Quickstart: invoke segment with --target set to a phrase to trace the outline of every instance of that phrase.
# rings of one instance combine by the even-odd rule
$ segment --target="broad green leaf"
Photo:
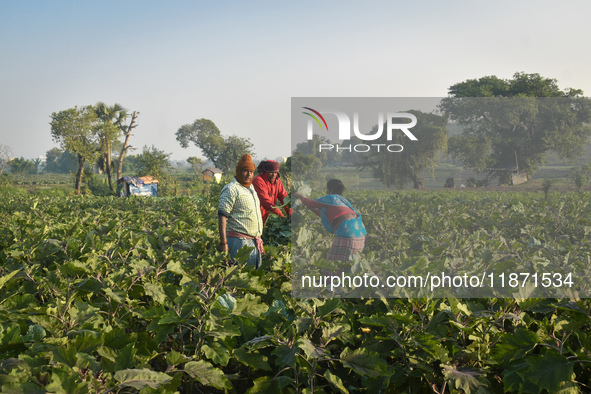
[[[89,303],[76,300],[73,306],[68,309],[68,314],[74,318],[76,322],[87,327],[91,325],[102,324],[104,321],[103,317],[100,314],[100,308],[94,306]]]
[[[158,324],[164,325],[171,324],[179,324],[185,321],[185,319],[184,319],[175,312],[171,310],[168,310],[162,317],[158,322]]]
[[[156,389],[161,387],[172,380],[172,377],[164,373],[152,371],[148,369],[126,369],[115,372],[114,377],[119,383],[121,386],[132,387],[139,390],[147,386]]]
[[[19,269],[9,273],[1,278],[0,279],[0,289],[3,289],[1,288],[21,270]]]
[[[89,392],[88,382],[79,382],[79,378],[78,374],[74,374],[69,371],[67,372],[54,367],[51,377],[51,382],[46,387],[46,391],[59,394],[84,394]]]
[[[135,356],[137,352],[137,348],[135,347],[135,343],[130,343],[122,348],[116,358],[115,364],[116,370],[128,369],[133,367],[136,363],[135,360]]]
[[[426,352],[430,355],[436,360],[440,360],[445,361],[446,356],[446,352],[441,345],[441,341],[434,336],[428,333],[422,333],[418,332],[413,335],[412,340],[417,343],[420,349]]]
[[[107,296],[112,299],[119,303],[121,303],[125,301],[125,296],[122,291],[121,293],[119,290],[118,294],[110,288],[106,288],[108,287],[104,288],[104,291]]]
[[[4,383],[0,388],[2,389],[2,393],[13,394],[20,394],[24,393],[29,394],[46,394],[47,392],[46,388],[51,386],[43,387],[35,383],[29,382],[18,383],[14,382],[15,383]],[[55,393],[59,392],[61,386],[58,382],[58,386],[53,387],[58,387]]]
[[[223,307],[227,308],[231,311],[233,310],[236,302],[236,300],[231,294],[227,293],[218,297],[218,301]]]
[[[279,380],[273,378],[269,376],[264,376],[254,380],[254,385],[245,392],[248,394],[275,394],[281,392],[281,388]]]
[[[514,360],[522,358],[528,353],[533,350],[539,341],[536,334],[520,327],[518,327],[513,334],[504,334],[501,340],[495,348],[496,352],[493,357],[501,362],[501,363],[506,364]]]
[[[68,346],[72,346],[74,348],[79,352],[91,353],[95,351],[97,348],[103,344],[103,340],[100,337],[98,332],[86,331],[78,334],[73,338],[69,340]],[[71,337],[74,332],[70,332]]]
[[[282,301],[278,300],[274,300],[268,311],[265,315],[269,315],[271,313],[277,313],[287,318],[289,317],[286,310],[286,306]]]
[[[73,347],[67,347],[69,348],[61,347],[56,347],[52,352],[53,362],[63,363],[71,368],[76,365],[76,356],[77,350]]]
[[[183,363],[187,361],[186,357],[180,353],[174,350],[173,350],[168,354],[166,356],[166,361],[168,365],[172,366],[177,365]]]
[[[581,392],[579,385],[576,382],[572,381],[568,381],[566,382],[562,382],[560,385],[559,389],[554,392],[554,394],[580,394]]]
[[[233,288],[246,290],[247,291],[254,291],[262,294],[266,293],[268,289],[261,279],[247,272],[242,272],[237,275],[231,277],[225,282],[226,286]]]
[[[233,310],[232,309],[232,314],[236,315],[243,316],[250,319],[255,319],[262,318],[264,314],[268,311],[269,307],[265,304],[261,303],[261,299],[260,296],[255,296],[251,294],[246,294],[244,298],[236,300],[235,306]]]
[[[105,346],[102,346],[97,349],[97,353],[102,357],[114,363],[116,362],[117,352],[117,351],[109,347]]]
[[[166,303],[167,298],[164,292],[161,284],[145,283],[144,285],[144,289],[147,295],[151,296],[154,300],[155,301],[162,305]]]
[[[215,364],[220,364],[218,365],[226,366],[230,359],[230,351],[224,346],[218,342],[212,342],[202,346],[201,350],[202,350],[203,354]]]
[[[564,356],[553,351],[549,351],[542,355],[536,356],[531,356],[525,359],[528,365],[528,369],[521,374],[522,378],[537,386],[540,391],[544,389],[552,393],[556,392],[560,387],[563,382],[572,382],[572,376],[574,363],[570,361]]]
[[[347,347],[340,355],[340,360],[346,368],[350,368],[358,374],[364,376],[377,377],[386,369],[386,365],[379,357],[378,353],[369,351],[363,348],[352,350]]]
[[[39,341],[46,337],[46,332],[41,326],[34,324],[36,325],[30,325],[28,328],[27,334],[25,334],[22,338],[23,342],[28,342]]]
[[[212,366],[209,362],[202,360],[197,361],[192,361],[185,364],[185,371],[193,378],[197,380],[206,386],[211,386],[220,390],[228,390],[232,387],[229,381],[221,370]]]
[[[529,393],[538,391],[537,386],[523,380],[521,376],[528,369],[528,365],[525,359],[519,359],[506,365],[502,373],[504,388],[505,392],[525,392]]]
[[[178,261],[170,261],[167,265],[167,270],[179,275],[185,275],[185,271],[184,271],[180,262]]]
[[[268,359],[267,357],[257,352],[250,352],[245,349],[241,348],[237,348],[233,350],[233,354],[239,362],[243,363],[243,364],[253,368],[256,370],[260,370],[271,371],[271,368],[267,361]]]
[[[341,303],[339,298],[332,298],[326,299],[318,306],[318,316],[326,316],[333,313],[341,313],[345,312],[341,308]]]
[[[165,314],[166,310],[164,306],[160,305],[156,306],[152,306],[151,308],[141,312],[141,317],[147,319],[151,319],[160,318]]]
[[[103,332],[103,345],[116,350],[119,350],[129,343],[134,343],[137,341],[138,335],[137,333],[131,333],[127,334],[125,330],[121,328],[114,328],[107,332]]]
[[[474,393],[493,393],[489,388],[489,382],[483,377],[481,372],[468,369],[458,369],[454,366],[443,366],[443,372],[445,379],[453,382],[456,389],[461,390],[467,394]]]
[[[351,329],[350,325],[342,324],[326,323],[322,329],[322,338],[327,345],[331,340],[339,339],[343,340],[346,335],[350,333]]]
[[[324,374],[325,379],[329,382],[331,386],[340,392],[344,394],[349,394],[349,392],[344,385],[342,379],[338,377],[338,376],[334,374],[328,369],[327,369]]]
[[[277,205],[276,208],[281,208],[287,205],[291,202],[291,198],[288,196],[284,198],[283,203],[282,205]]]
[[[277,362],[279,366],[288,366],[293,367],[296,359],[296,355],[299,350],[298,346],[280,345],[273,350],[272,354],[277,356]]]
[[[84,370],[89,369],[95,372],[99,371],[101,369],[101,365],[97,362],[94,356],[86,353],[80,353],[80,352],[76,354],[76,362],[75,366],[80,370]]]
[[[139,394],[178,394],[179,392],[175,390],[169,390],[161,387],[157,389],[152,388],[148,386],[145,387],[139,391]],[[173,383],[169,383],[164,386],[167,386]]]
[[[217,325],[211,328],[206,334],[221,339],[219,340],[224,340],[228,338],[239,336],[241,335],[241,331],[239,326],[235,325],[230,319],[223,320],[223,325]]]
[[[363,324],[366,325],[374,326],[379,327],[389,327],[393,326],[393,319],[387,316],[379,315],[372,315],[370,316],[364,316],[359,318],[358,321]]]
[[[299,338],[296,342],[296,344],[300,349],[304,351],[308,359],[323,358],[330,354],[324,349],[320,347],[316,347],[309,339],[305,338]]]
[[[167,325],[159,324],[159,320],[153,320],[146,328],[147,330],[156,333],[155,340],[159,343],[165,340],[168,336],[174,332],[178,325],[172,324],[165,324]]]

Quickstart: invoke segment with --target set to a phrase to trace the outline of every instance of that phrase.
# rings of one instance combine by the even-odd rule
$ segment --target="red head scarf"
[[[261,161],[257,169],[258,173],[260,174],[264,172],[278,172],[280,168],[280,164],[276,161],[272,160],[268,160],[266,161]]]

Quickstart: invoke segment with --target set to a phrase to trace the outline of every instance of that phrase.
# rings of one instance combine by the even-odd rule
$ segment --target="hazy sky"
[[[212,119],[224,135],[247,137],[254,143],[258,159],[290,155],[290,97],[443,97],[451,84],[492,74],[507,79],[519,71],[557,79],[560,88],[578,88],[591,97],[590,4],[589,0],[545,1],[336,1],[129,1],[68,1],[0,0],[0,143],[11,146],[16,157],[37,158],[56,145],[50,138],[50,113],[103,101],[110,105],[117,103],[140,113],[132,145],[139,148],[154,145],[180,160],[200,154],[198,147],[181,148],[174,136],[180,126],[200,118]]]

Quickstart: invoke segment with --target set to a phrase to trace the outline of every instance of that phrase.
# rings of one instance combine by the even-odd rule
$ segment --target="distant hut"
[[[512,185],[516,185],[521,184],[527,182],[527,176],[525,173],[521,172],[517,168],[512,171],[511,178],[511,183]]]
[[[158,180],[152,176],[145,176],[143,177],[123,177],[118,180],[119,189],[119,193],[118,193],[120,197],[126,197],[134,195],[145,196],[158,196]]]
[[[202,171],[203,181],[205,181],[219,183],[221,180],[223,172],[219,169],[210,167]]]

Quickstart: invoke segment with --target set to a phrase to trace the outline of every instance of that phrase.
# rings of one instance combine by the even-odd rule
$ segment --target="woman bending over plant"
[[[327,182],[326,191],[327,195],[317,199],[313,200],[304,197],[298,192],[294,193],[294,197],[301,200],[305,206],[321,218],[322,223],[325,229],[330,233],[335,235],[335,238],[328,253],[326,260],[337,261],[347,261],[359,256],[364,247],[366,231],[361,217],[348,200],[342,196],[345,188],[342,182],[337,179],[332,179]]]

